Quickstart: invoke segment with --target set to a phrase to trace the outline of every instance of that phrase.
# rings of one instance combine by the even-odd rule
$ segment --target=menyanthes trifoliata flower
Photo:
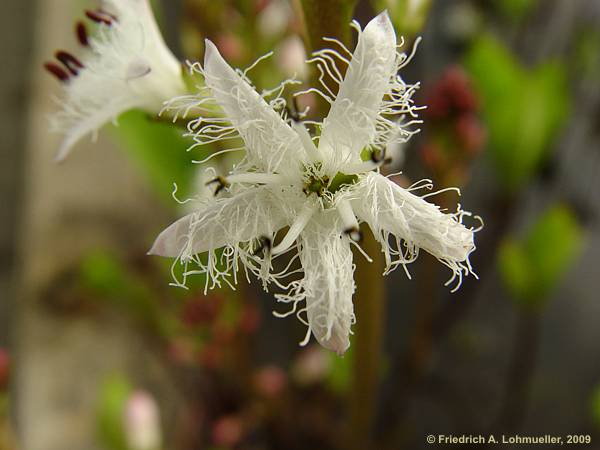
[[[51,127],[64,135],[56,160],[63,160],[76,143],[86,134],[94,132],[107,122],[116,118],[121,113],[132,108],[139,108],[156,115],[165,101],[186,92],[181,65],[165,44],[152,12],[149,0],[102,0],[101,9],[86,12],[87,18],[96,23],[98,28],[93,37],[89,35],[83,22],[77,22],[76,32],[82,51],[79,57],[64,51],[56,52],[56,62],[47,62],[45,68],[64,84],[64,93],[58,102],[61,106],[60,111],[51,117]]]
[[[461,224],[465,211],[447,214],[414,193],[417,189],[431,188],[430,181],[420,182],[405,190],[380,174],[378,169],[385,159],[385,148],[394,142],[406,141],[415,131],[410,129],[417,121],[412,95],[418,86],[406,84],[397,73],[410,59],[410,55],[397,52],[396,37],[388,15],[384,12],[372,20],[359,34],[358,44],[353,54],[335,40],[340,50],[326,49],[317,52],[313,58],[322,74],[323,90],[310,89],[324,97],[332,106],[324,122],[301,122],[298,116],[291,118],[280,96],[268,101],[271,91],[259,95],[249,83],[246,72],[236,72],[225,62],[212,42],[207,41],[204,67],[191,66],[203,74],[208,89],[193,99],[177,99],[172,104],[186,112],[216,103],[224,115],[218,119],[193,119],[188,128],[198,145],[240,137],[244,140],[245,159],[226,176],[213,179],[218,194],[199,209],[176,222],[160,234],[149,253],[176,258],[183,266],[183,279],[176,279],[176,284],[184,286],[187,276],[196,273],[206,274],[206,288],[218,287],[232,272],[234,283],[240,262],[267,285],[271,282],[286,293],[276,295],[277,301],[292,304],[286,315],[295,313],[308,325],[307,343],[311,332],[323,346],[342,355],[349,346],[349,335],[355,319],[352,300],[354,290],[352,245],[360,243],[359,223],[366,222],[380,243],[387,263],[387,271],[414,261],[420,249],[426,250],[451,269],[459,285],[463,275],[471,272],[468,256],[474,250],[473,231]],[[275,272],[272,265],[273,260],[289,252],[293,255],[285,269]],[[336,97],[323,81],[326,75],[340,85]],[[348,65],[345,76],[341,75],[338,64]],[[282,238],[276,233],[285,227],[290,227]]]

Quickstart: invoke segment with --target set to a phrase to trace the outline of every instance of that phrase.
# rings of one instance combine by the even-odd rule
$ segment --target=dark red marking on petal
[[[107,25],[111,25],[114,19],[109,15],[96,11],[85,10],[85,15],[91,20],[95,22]]]
[[[101,8],[98,8],[96,11],[100,14],[104,15],[111,19],[113,21],[118,21],[116,16],[113,14],[112,14]]]
[[[63,51],[57,51],[55,55],[58,60],[65,66],[72,75],[78,75],[80,69],[84,68],[84,65],[75,57],[71,54],[67,52]]]
[[[84,23],[80,21],[76,23],[76,27],[75,29],[77,38],[78,38],[79,43],[83,46],[89,46],[89,41],[88,36],[87,29]]]
[[[59,81],[64,82],[68,81],[69,79],[69,74],[59,66],[55,63],[51,62],[48,62],[44,64],[44,68],[50,73],[56,77]]]

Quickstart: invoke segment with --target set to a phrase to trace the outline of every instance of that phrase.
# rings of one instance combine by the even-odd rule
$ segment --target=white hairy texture
[[[352,325],[355,321],[352,298],[355,288],[353,277],[354,269],[352,252],[347,237],[342,235],[339,216],[332,210],[316,214],[300,235],[299,255],[305,276],[299,281],[290,284],[290,295],[277,295],[278,301],[288,303],[306,302],[306,307],[299,312],[306,312],[309,330],[322,346],[342,355],[350,345],[349,337]]]
[[[376,132],[375,126],[384,95],[388,92],[391,79],[395,75],[396,61],[396,37],[387,11],[373,19],[360,34],[358,43],[343,81],[339,87],[339,92],[323,125],[320,147],[324,153],[333,152],[334,157],[345,162],[360,160],[360,151],[373,141]]]
[[[469,272],[468,256],[475,248],[473,237],[474,232],[460,223],[463,213],[445,214],[435,205],[399,186],[378,173],[370,172],[362,177],[351,192],[353,208],[359,219],[367,223],[381,244],[386,257],[389,269],[398,264],[403,264],[413,261],[418,255],[419,248],[424,249],[453,270],[458,277],[464,271]],[[396,244],[393,248],[389,242],[391,236],[395,238]]]
[[[272,193],[268,187],[262,186],[249,189],[230,198],[221,198],[211,202],[207,202],[205,207],[180,219],[162,232],[158,237],[149,253],[160,256],[177,257],[183,260],[190,260],[194,255],[228,245],[234,245],[264,236],[272,239],[276,231],[288,225],[288,217],[278,198]]]
[[[181,66],[164,42],[157,25],[148,0],[108,0],[103,2],[103,8],[118,17],[111,25],[99,24],[96,35],[89,39],[89,47],[80,59],[84,66],[77,75],[66,82],[63,95],[60,101],[62,109],[51,118],[53,129],[65,135],[57,156],[58,161],[64,159],[76,143],[84,136],[95,131],[108,122],[115,119],[120,113],[133,108],[139,108],[156,115],[161,109],[163,102],[171,98],[185,93],[185,88],[181,75]]]
[[[308,89],[325,97],[333,106],[324,123],[288,120],[282,95],[284,88],[295,81],[284,81],[278,88],[258,94],[247,80],[247,72],[237,72],[224,61],[213,44],[207,41],[205,64],[203,68],[195,64],[190,67],[205,76],[207,87],[195,96],[175,98],[168,107],[181,116],[217,105],[224,115],[207,119],[200,117],[189,122],[188,131],[198,145],[243,138],[245,159],[224,176],[218,198],[171,226],[160,235],[151,251],[155,254],[175,256],[184,267],[183,281],[176,280],[177,285],[184,285],[186,276],[199,272],[207,276],[207,288],[217,286],[241,265],[260,279],[265,287],[271,283],[285,292],[276,295],[278,302],[290,305],[290,311],[275,314],[279,317],[295,314],[308,325],[306,344],[311,333],[323,346],[340,354],[347,350],[354,317],[352,299],[354,287],[351,245],[360,239],[359,222],[367,222],[380,243],[387,262],[387,272],[416,260],[420,247],[433,255],[454,272],[450,282],[472,272],[468,258],[474,247],[472,231],[461,224],[465,211],[447,214],[412,191],[431,185],[418,184],[405,190],[377,172],[381,162],[361,159],[362,149],[383,151],[390,144],[403,142],[416,132],[410,129],[417,109],[411,101],[417,85],[406,85],[397,73],[413,56],[396,53],[396,38],[387,13],[381,13],[360,33],[357,47],[353,55],[337,41],[332,41],[342,50],[324,49],[314,54],[324,91]],[[281,255],[293,255],[286,267],[275,274],[271,262]],[[340,84],[337,100],[327,86],[325,76]],[[345,175],[345,183],[333,190],[331,183],[339,173]],[[349,67],[344,79],[337,65],[340,61]],[[323,130],[317,146],[311,132],[315,130]],[[287,233],[276,233],[288,225]]]
[[[297,173],[299,168],[292,163],[298,161],[298,153],[304,151],[297,134],[291,128],[255,90],[252,86],[237,73],[225,62],[212,42],[206,40],[205,60],[203,72],[205,77],[206,85],[210,88],[215,100],[223,110],[227,119],[244,141],[248,162],[260,170],[266,172],[284,171]]]

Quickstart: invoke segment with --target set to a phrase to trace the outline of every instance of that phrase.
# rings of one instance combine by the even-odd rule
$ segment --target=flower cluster
[[[426,98],[427,109],[425,114],[429,120],[429,132],[420,150],[421,158],[425,165],[437,179],[442,179],[445,184],[464,185],[471,164],[476,156],[482,151],[486,137],[486,131],[478,117],[479,107],[479,102],[467,74],[458,66],[451,66],[443,74],[431,87]]]
[[[321,74],[322,89],[308,89],[324,97],[331,106],[328,116],[321,122],[302,120],[302,114],[291,114],[280,93],[295,80],[287,80],[277,89],[259,94],[250,83],[246,72],[236,71],[226,63],[213,43],[207,40],[204,64],[192,64],[190,68],[204,76],[206,88],[197,95],[175,99],[168,107],[183,115],[195,110],[202,113],[189,123],[188,130],[198,145],[242,138],[245,158],[225,176],[214,177],[215,198],[204,200],[198,210],[180,219],[160,234],[149,253],[174,258],[183,266],[183,279],[176,279],[176,284],[184,286],[187,276],[199,273],[206,275],[206,289],[234,282],[240,267],[257,276],[266,287],[273,285],[284,291],[276,296],[278,301],[291,305],[286,315],[295,314],[308,325],[306,343],[312,334],[325,347],[341,354],[347,350],[354,317],[352,296],[355,289],[352,244],[360,249],[360,223],[366,223],[381,245],[389,271],[413,262],[422,248],[451,269],[458,288],[464,275],[471,273],[468,257],[474,249],[474,229],[463,226],[462,218],[471,214],[461,210],[449,215],[424,199],[432,193],[419,196],[416,191],[433,188],[428,179],[405,190],[379,173],[387,145],[407,141],[416,131],[417,109],[411,97],[419,85],[407,84],[398,73],[413,55],[398,52],[395,32],[386,12],[372,20],[363,30],[355,23],[360,36],[353,53],[337,41],[327,40],[339,47],[320,50],[312,58]],[[273,264],[280,256],[286,261],[284,269],[276,271]],[[337,96],[330,87],[332,82],[338,85]]]

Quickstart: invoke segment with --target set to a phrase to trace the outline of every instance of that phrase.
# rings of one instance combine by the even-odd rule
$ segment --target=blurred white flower
[[[277,64],[284,74],[288,77],[297,77],[303,80],[307,79],[309,73],[308,66],[306,63],[306,51],[302,39],[297,35],[293,35],[288,37],[280,44],[276,53]]]
[[[87,17],[98,24],[97,32],[90,37],[83,22],[77,23],[77,35],[84,52],[79,58],[62,50],[56,53],[57,62],[49,62],[44,66],[64,84],[63,94],[59,101],[61,109],[51,117],[51,125],[54,130],[63,134],[64,138],[56,158],[60,160],[64,159],[76,143],[85,135],[96,131],[107,122],[115,119],[120,113],[133,108],[139,108],[156,115],[162,108],[164,101],[176,96],[186,94],[181,65],[165,44],[152,12],[149,0],[102,0],[101,9],[86,12]]]
[[[340,51],[325,49],[315,53],[314,59],[323,75],[328,75],[340,85],[336,98],[323,81],[323,92],[312,88],[331,104],[329,115],[322,123],[300,122],[298,115],[288,120],[285,108],[280,116],[274,108],[282,108],[282,98],[264,101],[275,90],[259,95],[249,83],[245,72],[235,72],[223,59],[214,44],[207,40],[204,67],[200,69],[213,97],[201,92],[191,106],[195,107],[215,101],[225,116],[215,120],[199,118],[189,124],[198,144],[241,137],[245,145],[245,159],[228,176],[215,178],[216,191],[228,194],[205,203],[204,207],[176,222],[160,234],[149,253],[177,258],[185,267],[183,279],[176,282],[184,286],[186,275],[206,273],[207,288],[220,285],[233,271],[234,283],[240,261],[266,284],[272,283],[287,292],[276,296],[278,301],[291,304],[291,310],[282,316],[296,313],[308,326],[305,344],[312,333],[321,345],[340,354],[348,350],[351,325],[355,322],[352,299],[354,290],[352,245],[360,242],[359,222],[366,222],[380,243],[387,263],[387,272],[414,261],[421,247],[451,269],[459,284],[463,275],[472,272],[467,258],[474,248],[473,231],[460,224],[466,212],[445,214],[436,206],[414,194],[415,190],[432,187],[428,180],[404,190],[378,172],[385,159],[385,149],[390,144],[407,140],[415,131],[410,128],[418,122],[412,96],[417,86],[405,83],[397,73],[410,59],[409,54],[397,53],[395,33],[387,13],[381,13],[360,32],[357,46],[353,54],[340,44]],[[286,269],[277,273],[272,270],[272,260],[292,250],[294,255]],[[321,132],[317,144],[306,126]],[[336,63],[348,64],[344,79]],[[287,233],[277,242],[276,233],[289,226]],[[288,282],[290,275],[302,273],[302,278]]]
[[[125,417],[125,430],[128,448],[132,450],[159,450],[162,445],[162,437],[160,421],[160,412],[155,400],[150,394],[142,390],[137,390],[131,394],[126,404]]]
[[[265,9],[260,14],[258,20],[258,27],[262,34],[266,36],[276,36],[282,34],[286,29],[292,16],[292,10],[287,0],[271,0]]]

